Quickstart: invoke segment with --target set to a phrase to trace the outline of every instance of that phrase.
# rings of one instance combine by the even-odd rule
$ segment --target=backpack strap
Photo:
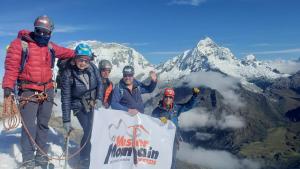
[[[55,68],[54,67],[56,55],[55,54],[55,50],[54,50],[52,45],[50,41],[48,44],[48,49],[51,55],[51,69]]]
[[[25,65],[28,59],[29,48],[28,47],[28,43],[22,39],[21,40],[21,45],[22,49],[21,58],[21,62],[19,70],[20,73],[22,73],[25,67]]]
[[[120,95],[121,99],[122,98],[124,94],[124,90],[121,86],[120,83],[118,84]]]
[[[24,41],[26,40],[21,39],[22,52],[21,55],[21,63],[19,71],[21,74],[24,71],[25,65],[26,64],[28,60],[28,56],[29,52],[28,42]],[[51,69],[54,68],[55,60],[55,52],[51,43],[48,43],[48,48],[51,55]]]

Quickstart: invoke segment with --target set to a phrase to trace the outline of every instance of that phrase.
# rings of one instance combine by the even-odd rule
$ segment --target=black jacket
[[[102,86],[99,72],[97,67],[92,63],[90,63],[90,65],[86,70],[82,71],[81,71],[75,66],[71,66],[65,70],[62,74],[61,81],[61,98],[62,106],[63,122],[70,122],[71,118],[70,117],[71,109],[75,112],[83,110],[82,97],[92,100],[98,99],[101,100],[102,98]],[[82,74],[87,74],[89,77],[89,88],[88,90],[84,82],[78,77]],[[95,97],[91,95],[95,92]]]

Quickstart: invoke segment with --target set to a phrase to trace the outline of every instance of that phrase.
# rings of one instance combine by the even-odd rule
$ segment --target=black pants
[[[54,94],[54,89],[50,89],[45,92],[48,94],[48,100],[50,101],[45,101],[41,104],[33,102],[29,102],[20,108],[21,115],[25,124],[22,125],[21,141],[21,145],[23,162],[25,163],[29,161],[33,161],[35,158],[39,159],[43,159],[43,162],[47,162],[47,159],[44,155],[44,158],[42,154],[38,149],[36,153],[36,157],[34,157],[35,148],[34,143],[30,140],[29,135],[30,134],[33,139],[42,150],[47,154],[48,148],[47,142],[48,140],[48,129],[49,131],[48,123],[50,119],[52,111]],[[21,96],[26,97],[33,95],[36,92],[32,90],[26,90],[21,93]],[[25,130],[24,126],[26,126],[29,132],[29,134]]]
[[[84,146],[84,147],[80,153],[80,169],[88,169],[90,164],[90,160],[91,144],[90,140],[91,138],[92,131],[93,115],[94,112],[92,111],[87,113],[83,110],[76,113],[76,116],[82,128],[84,133],[83,136],[81,140],[81,147]],[[85,144],[87,145],[84,145]]]

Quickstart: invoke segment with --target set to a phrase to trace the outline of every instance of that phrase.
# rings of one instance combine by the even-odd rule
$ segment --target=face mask
[[[50,39],[50,36],[46,36],[40,35],[35,33],[34,35],[34,39],[39,45],[43,46],[47,46]]]

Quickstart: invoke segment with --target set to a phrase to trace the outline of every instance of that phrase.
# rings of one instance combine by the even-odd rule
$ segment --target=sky
[[[248,54],[255,54],[257,58],[265,60],[282,59],[295,59],[300,57],[300,1],[296,0],[62,0],[40,1],[26,0],[28,1],[8,0],[2,0],[0,8],[1,13],[0,18],[0,60],[2,67],[5,56],[5,47],[17,36],[17,32],[22,29],[33,30],[33,21],[37,16],[45,14],[51,17],[54,22],[56,27],[51,40],[61,45],[65,46],[72,41],[83,40],[96,40],[104,42],[114,42],[121,43],[134,48],[148,59],[152,64],[157,64],[175,56],[188,49],[195,47],[198,41],[206,37],[210,37],[219,45],[230,48],[236,57],[241,58]]]

